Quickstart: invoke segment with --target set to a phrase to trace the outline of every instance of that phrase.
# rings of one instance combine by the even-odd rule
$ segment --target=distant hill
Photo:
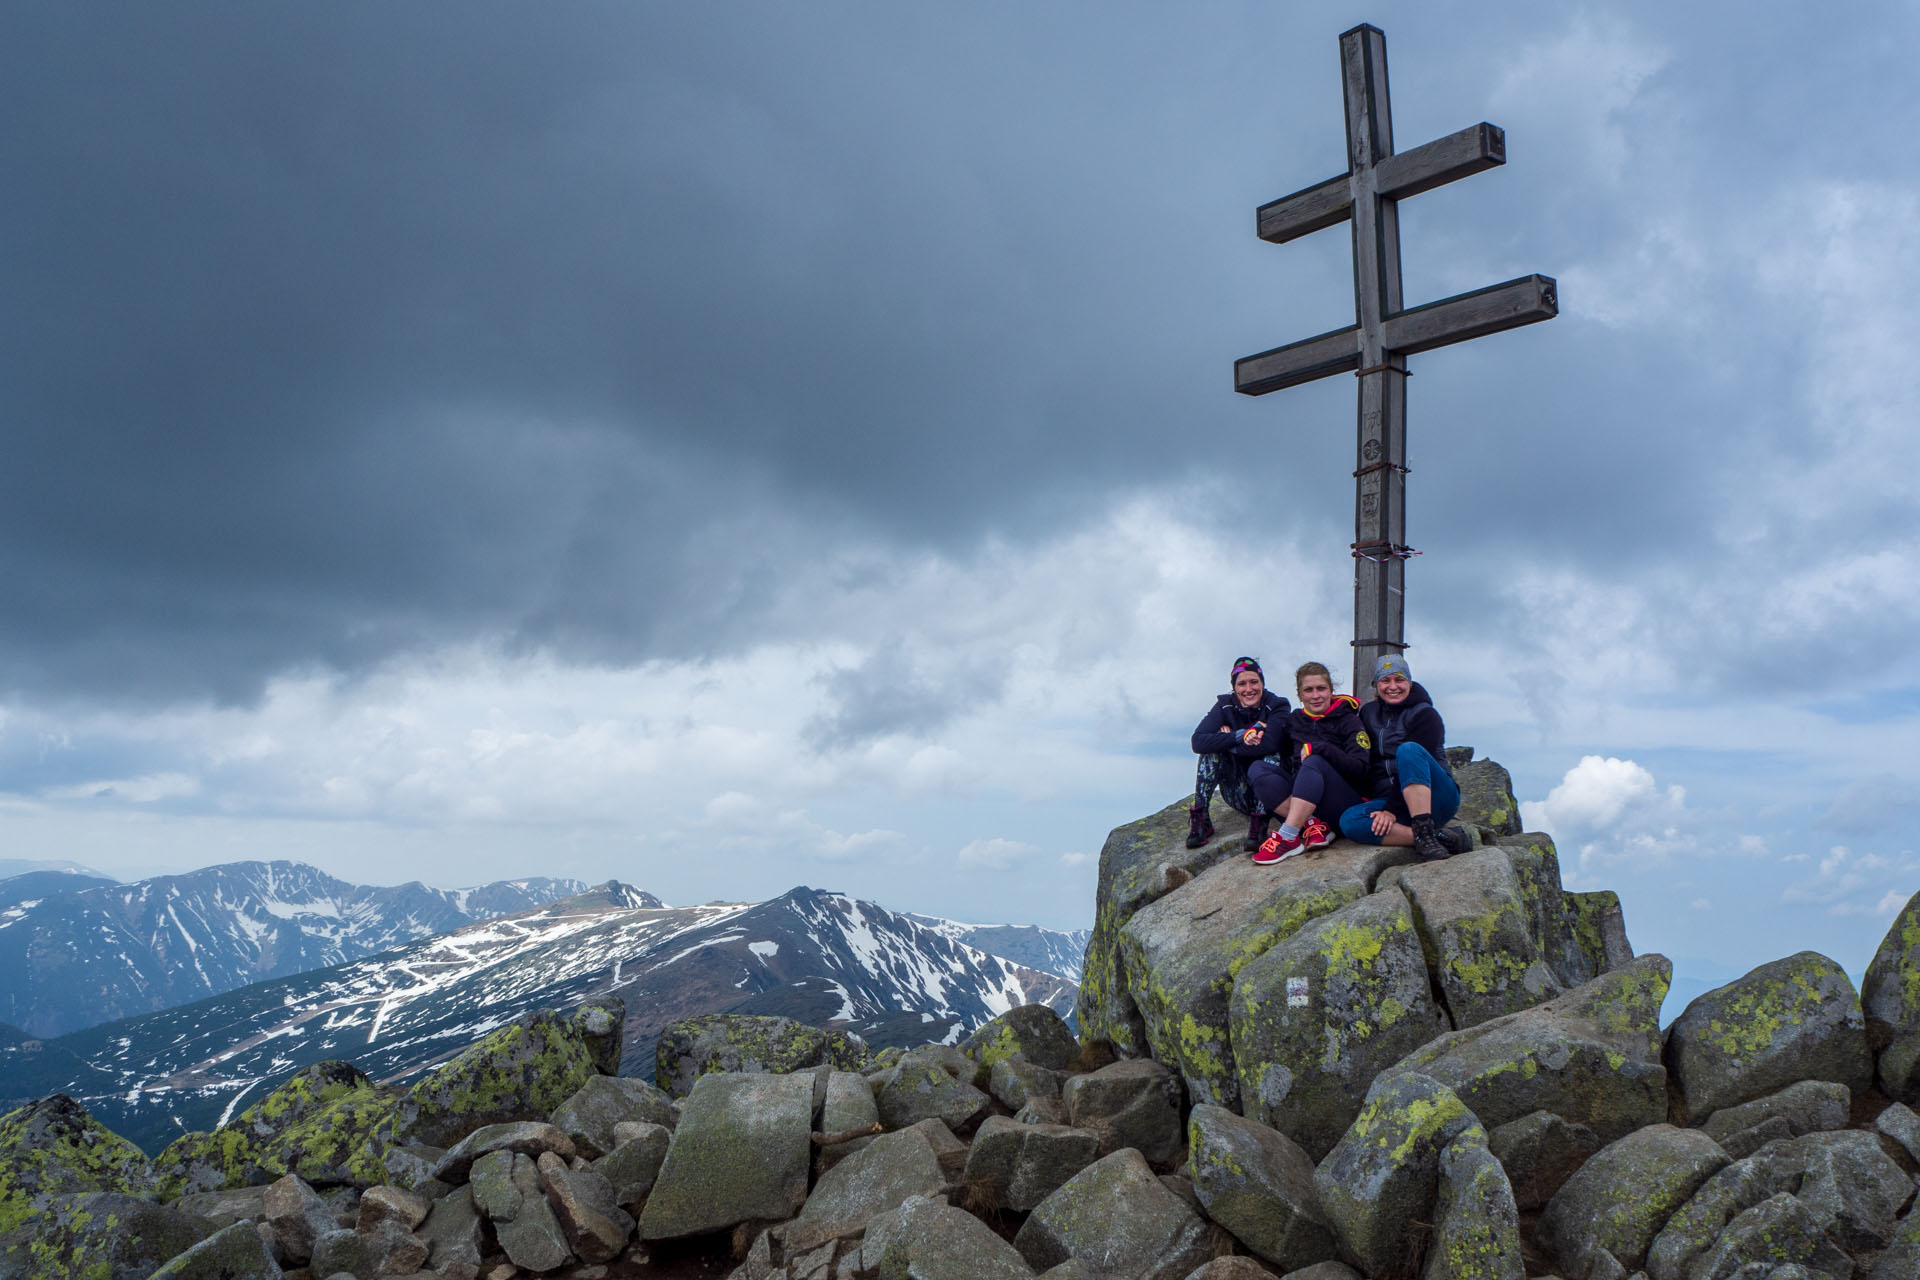
[[[100,886],[116,884],[115,880],[74,871],[58,870],[39,870],[22,873],[0,881],[0,908]]]
[[[546,878],[506,881],[463,890],[435,890],[417,882],[387,888],[350,884],[303,863],[278,861],[235,863],[125,884],[107,883],[0,905],[0,1019],[44,1038],[105,1022],[165,1009],[254,983],[347,962],[483,920],[534,907],[587,889],[581,881]]]
[[[0,1111],[57,1089],[73,1094],[109,1127],[155,1151],[182,1129],[204,1129],[239,1111],[301,1065],[329,1059],[348,1059],[379,1080],[406,1079],[532,1008],[567,1006],[593,994],[614,990],[628,1005],[623,1074],[651,1078],[657,1035],[669,1020],[709,1012],[781,1013],[817,1025],[843,1025],[876,1046],[948,1040],[1019,1003],[1043,1002],[1070,1016],[1078,989],[1066,976],[1041,972],[969,946],[911,916],[841,895],[800,888],[765,903],[668,908],[629,886],[610,886],[344,965],[240,988],[217,997],[45,1041],[33,1056],[0,1043]]]

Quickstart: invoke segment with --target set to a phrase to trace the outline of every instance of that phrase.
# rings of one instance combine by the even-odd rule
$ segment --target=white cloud
[[[1588,755],[1568,771],[1543,801],[1522,803],[1525,824],[1531,829],[1592,833],[1612,828],[1631,814],[1637,819],[1650,811],[1671,812],[1684,806],[1684,789],[1673,785],[1662,794],[1650,772],[1632,760]]]
[[[47,788],[40,793],[48,799],[59,801],[91,800],[96,801],[122,801],[135,804],[151,804],[158,801],[197,795],[201,789],[199,780],[184,773],[164,772],[123,779],[90,781]]]
[[[1041,852],[1038,848],[1030,844],[998,837],[970,841],[961,848],[956,858],[956,866],[968,869],[1010,870]]]
[[[1062,865],[1071,868],[1078,868],[1084,866],[1097,864],[1098,855],[1092,853],[1075,851],[1062,854],[1060,860]]]

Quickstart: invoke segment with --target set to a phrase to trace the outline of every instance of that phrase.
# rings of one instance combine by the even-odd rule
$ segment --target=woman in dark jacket
[[[1236,660],[1231,671],[1232,692],[1219,696],[1192,734],[1192,749],[1199,757],[1186,847],[1197,848],[1215,836],[1208,810],[1216,788],[1231,807],[1250,816],[1246,848],[1257,848],[1266,835],[1269,816],[1247,782],[1248,766],[1267,758],[1285,764],[1283,719],[1291,709],[1289,701],[1266,690],[1260,665],[1250,656]]]
[[[1364,790],[1373,798],[1345,810],[1338,821],[1342,834],[1361,843],[1411,846],[1422,860],[1440,860],[1471,847],[1463,829],[1444,825],[1458,812],[1461,794],[1446,764],[1443,721],[1424,688],[1413,681],[1403,654],[1380,656],[1375,665],[1374,686],[1377,697],[1361,709],[1361,720],[1370,742],[1369,774]]]
[[[1317,662],[1307,662],[1296,670],[1296,692],[1302,704],[1286,720],[1289,769],[1260,760],[1248,768],[1249,781],[1264,808],[1282,819],[1280,827],[1261,844],[1253,860],[1266,865],[1331,843],[1333,836],[1321,812],[1337,817],[1349,807],[1361,803],[1369,762],[1368,738],[1361,723],[1359,702],[1351,696],[1334,694],[1329,668]]]

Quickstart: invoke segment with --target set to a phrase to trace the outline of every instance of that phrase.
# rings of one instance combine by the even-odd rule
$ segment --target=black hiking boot
[[[1257,814],[1249,816],[1248,830],[1243,842],[1243,846],[1248,852],[1256,851],[1266,839],[1270,820],[1269,815]]]
[[[1189,831],[1186,841],[1186,847],[1190,849],[1198,848],[1214,838],[1215,830],[1206,809],[1193,806],[1189,811],[1190,823]]]
[[[1450,824],[1438,830],[1437,834],[1440,841],[1447,850],[1450,856],[1466,853],[1472,849],[1472,836],[1466,829],[1457,824]]]
[[[1413,849],[1417,857],[1424,861],[1439,861],[1452,856],[1452,851],[1436,830],[1431,814],[1420,814],[1412,817],[1410,824],[1413,832]]]

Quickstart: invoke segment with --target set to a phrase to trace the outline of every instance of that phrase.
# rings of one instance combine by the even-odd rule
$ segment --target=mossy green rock
[[[1606,1143],[1667,1117],[1667,1074],[1659,1059],[1659,1011],[1671,978],[1671,964],[1663,957],[1650,954],[1536,1007],[1440,1037],[1405,1057],[1398,1067],[1423,1073],[1449,1086],[1488,1127],[1498,1127],[1541,1109],[1592,1129]]]
[[[714,1014],[670,1022],[660,1036],[656,1052],[655,1082],[672,1098],[686,1097],[699,1077],[713,1073],[789,1073],[824,1065],[847,1071],[862,1071],[869,1056],[863,1043],[844,1032],[818,1029],[785,1017]]]
[[[1374,1082],[1354,1123],[1315,1171],[1314,1182],[1326,1219],[1351,1259],[1369,1276],[1396,1273],[1416,1251],[1413,1223],[1430,1221],[1438,1190],[1441,1154],[1464,1134],[1475,1133],[1484,1146],[1485,1130],[1459,1097],[1437,1079],[1397,1069]]]
[[[1491,1154],[1482,1131],[1469,1129],[1441,1152],[1440,1178],[1433,1219],[1434,1227],[1422,1280],[1525,1280],[1526,1274],[1515,1196],[1500,1162]]]
[[[1158,899],[1222,860],[1243,855],[1238,841],[1223,833],[1199,849],[1185,849],[1189,800],[1183,799],[1155,814],[1112,830],[1102,848],[1097,881],[1094,924],[1083,963],[1076,1017],[1082,1043],[1108,1042],[1121,1056],[1141,1056],[1149,1052],[1145,1029],[1123,971],[1120,948],[1120,933],[1140,908]],[[1241,819],[1216,796],[1210,812],[1217,830],[1227,834]]]
[[[368,1187],[388,1181],[383,1152],[399,1140],[395,1134],[398,1092],[381,1088],[352,1092],[294,1124],[266,1145],[262,1160],[271,1172],[296,1174],[311,1185]]]
[[[1335,1258],[1334,1237],[1324,1218],[1313,1182],[1313,1163],[1307,1152],[1285,1134],[1219,1107],[1203,1104],[1194,1107],[1189,1123],[1189,1170],[1196,1192],[1208,1218],[1229,1230],[1245,1247],[1285,1272]]]
[[[1036,1272],[1077,1257],[1097,1273],[1149,1280],[1181,1280],[1210,1258],[1206,1224],[1185,1201],[1153,1174],[1138,1150],[1119,1150],[1087,1167],[1038,1205],[1016,1235],[1013,1246]]]
[[[1411,857],[1410,851],[1344,843],[1272,866],[1258,866],[1243,856],[1217,864],[1177,890],[1138,910],[1119,935],[1126,982],[1142,1019],[1152,1056],[1180,1073],[1193,1100],[1240,1109],[1240,1086],[1230,1036],[1230,997],[1235,978],[1245,966],[1310,922],[1361,898],[1383,867]]]
[[[1774,1275],[1791,1264],[1800,1264],[1822,1275],[1851,1275],[1854,1262],[1826,1236],[1827,1220],[1815,1207],[1792,1195],[1779,1193],[1743,1212],[1696,1261],[1691,1273],[1707,1280],[1718,1280],[1752,1274]]]
[[[153,1272],[149,1280],[281,1280],[283,1272],[268,1250],[259,1232],[251,1222],[235,1222],[194,1245]]]
[[[1310,922],[1241,969],[1233,984],[1229,1009],[1230,1038],[1244,1114],[1292,1138],[1316,1159],[1325,1156],[1357,1115],[1369,1086],[1378,1074],[1447,1028],[1431,998],[1431,985],[1409,902],[1398,888],[1390,886]]]
[[[1533,1236],[1538,1244],[1571,1269],[1576,1258],[1592,1243],[1604,1248],[1629,1271],[1644,1267],[1651,1246],[1668,1221],[1706,1181],[1730,1163],[1723,1150],[1703,1133],[1658,1123],[1638,1130],[1603,1148],[1564,1184],[1543,1213]]]
[[[1419,937],[1455,1027],[1466,1028],[1536,1005],[1561,993],[1561,985],[1543,959],[1535,934],[1536,922],[1523,899],[1522,886],[1505,851],[1497,847],[1471,851],[1439,863],[1408,867],[1398,882],[1412,904]]]
[[[1507,857],[1538,954],[1562,985],[1571,989],[1634,959],[1617,895],[1608,890],[1571,894],[1564,890],[1556,848],[1550,835],[1534,832],[1501,837],[1494,845]]]
[[[0,1278],[7,1280],[146,1280],[163,1264],[213,1234],[212,1226],[202,1219],[138,1198],[109,1191],[51,1196],[31,1220],[0,1235]]]
[[[1880,1085],[1889,1096],[1906,1103],[1920,1102],[1920,894],[1916,894],[1902,907],[1870,962],[1860,991],[1865,1017],[1888,1024],[1892,1034],[1892,1044],[1882,1053],[1879,1065]]]
[[[1068,1069],[1078,1058],[1080,1047],[1073,1033],[1055,1011],[1046,1005],[1029,1004],[1016,1007],[986,1023],[961,1042],[959,1048],[989,1071],[1000,1061],[1015,1057],[1057,1071]]]
[[[928,1119],[937,1119],[953,1130],[963,1129],[979,1120],[991,1106],[989,1097],[964,1079],[957,1079],[936,1060],[908,1055],[896,1066],[881,1075],[872,1090],[880,1122],[889,1130],[902,1129]]]
[[[794,1216],[806,1198],[811,1151],[812,1079],[806,1075],[713,1074],[699,1077],[689,1093],[656,1183],[639,1222],[640,1236],[646,1240],[670,1239],[721,1230],[752,1219],[781,1220]]]
[[[145,1197],[153,1195],[155,1180],[148,1160],[136,1146],[97,1123],[82,1106],[62,1093],[34,1101],[0,1118],[0,1233],[11,1231],[45,1207],[52,1197],[87,1192],[109,1192]]]
[[[1489,759],[1471,760],[1471,748],[1448,748],[1450,771],[1461,793],[1461,804],[1454,820],[1462,824],[1487,828],[1495,837],[1515,835],[1521,832],[1520,809],[1512,788],[1510,775],[1504,767]]]
[[[388,1097],[356,1067],[344,1061],[326,1061],[302,1068],[233,1120],[212,1133],[185,1133],[155,1157],[154,1168],[163,1197],[263,1184],[274,1180],[296,1167],[311,1169],[313,1164],[295,1154],[290,1164],[285,1135],[349,1097],[365,1101]]]
[[[1803,952],[1762,966],[1730,984],[1705,993],[1691,1002],[1669,1030],[1665,1058],[1690,1122],[1700,1124],[1719,1109],[1758,1099],[1804,1079],[1841,1083],[1858,1094],[1872,1083],[1873,1067],[1861,1005],[1850,980],[1835,962],[1815,952]]]

